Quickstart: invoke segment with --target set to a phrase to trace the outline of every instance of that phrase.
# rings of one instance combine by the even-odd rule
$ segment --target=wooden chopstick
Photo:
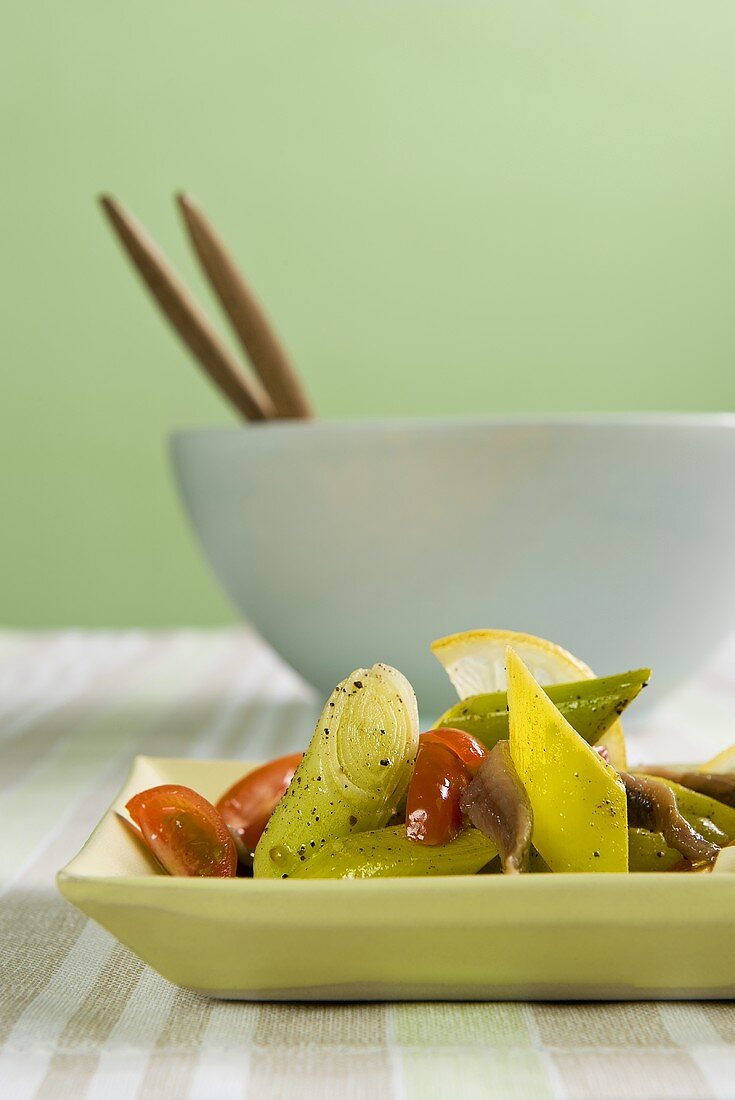
[[[180,193],[176,197],[193,248],[240,341],[243,348],[270,397],[279,417],[310,418],[315,414],[307,395],[279,339],[229,251],[198,203],[188,194]]]
[[[101,195],[100,202],[130,259],[170,323],[212,381],[246,419],[253,420],[269,419],[275,416],[275,409],[269,397],[244,374],[237,360],[222,342],[198,303],[140,222],[120,203],[109,195]]]

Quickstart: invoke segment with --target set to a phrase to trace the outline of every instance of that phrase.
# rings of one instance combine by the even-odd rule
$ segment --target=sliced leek
[[[297,872],[325,846],[342,837],[385,827],[405,796],[418,747],[419,726],[416,699],[410,684],[400,672],[382,663],[368,669],[357,669],[334,690],[322,713],[309,746],[284,797],[280,801],[260,839],[254,856],[254,876],[287,878]]]

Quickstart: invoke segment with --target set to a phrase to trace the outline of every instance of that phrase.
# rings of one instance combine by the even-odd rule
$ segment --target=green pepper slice
[[[650,669],[639,669],[612,676],[546,686],[543,690],[566,719],[588,744],[594,744],[604,735],[650,679]],[[446,711],[436,723],[436,727],[451,727],[470,733],[490,749],[500,740],[508,738],[509,730],[506,691],[470,696]]]
[[[472,875],[477,873],[497,855],[497,849],[493,843],[475,828],[467,827],[446,845],[427,845],[411,840],[407,837],[405,824],[341,837],[329,842],[296,870],[294,877],[301,879],[350,879],[455,875]]]
[[[663,872],[668,871],[683,859],[681,854],[676,850],[669,847],[661,833],[639,828],[629,828],[628,833],[629,863],[629,872]]]

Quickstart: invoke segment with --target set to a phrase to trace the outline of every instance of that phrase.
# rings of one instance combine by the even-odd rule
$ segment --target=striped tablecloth
[[[57,1100],[228,1100],[234,1098],[328,1100],[515,1100],[628,1100],[735,1100],[735,1007],[731,1004],[453,1004],[280,1005],[213,1002],[172,987],[56,894],[54,872],[76,852],[115,794],[135,753],[258,758],[303,746],[316,714],[316,700],[247,629],[221,631],[0,633],[0,1098],[48,1097]],[[735,641],[700,676],[648,722],[633,746],[638,758],[697,759],[735,739]]]

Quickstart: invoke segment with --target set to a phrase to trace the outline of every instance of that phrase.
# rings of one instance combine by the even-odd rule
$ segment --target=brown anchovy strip
[[[460,806],[476,828],[495,843],[499,852],[504,873],[519,873],[527,870],[530,850],[533,820],[530,802],[513,764],[508,740],[500,740],[493,748],[462,796]]]
[[[678,810],[674,792],[668,787],[653,780],[621,772],[620,777],[625,786],[627,799],[628,826],[662,833],[667,844],[693,863],[713,862],[720,850],[718,846],[708,841],[694,829]]]
[[[659,776],[675,782],[689,789],[714,799],[735,809],[735,773],[704,773],[657,767],[643,769],[647,774]]]

